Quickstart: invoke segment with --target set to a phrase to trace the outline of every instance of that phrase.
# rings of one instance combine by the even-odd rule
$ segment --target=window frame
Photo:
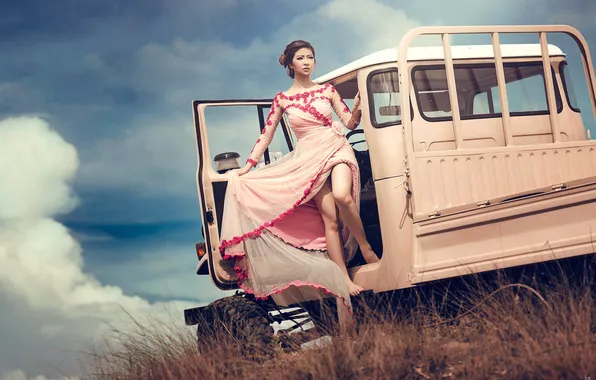
[[[398,86],[399,94],[403,95],[400,88],[399,77],[399,72],[397,67],[390,67],[372,71],[367,75],[366,82],[366,86],[369,109],[369,113],[371,124],[374,128],[383,128],[403,124],[401,119],[402,115],[400,111],[400,121],[394,121],[379,123],[376,121],[375,106],[374,98],[372,88],[372,78],[378,75],[394,72],[397,76],[398,80],[397,82]],[[410,100],[411,119],[412,121],[414,116],[412,103]],[[401,103],[399,106],[401,107]]]
[[[577,107],[572,104],[569,94],[569,89],[564,71],[565,67],[568,67],[569,65],[567,61],[562,61],[559,65],[559,74],[561,78],[561,83],[564,91],[567,104],[572,111],[577,113],[581,113],[581,109]]]
[[[415,65],[411,71],[411,80],[416,99],[418,113],[426,122],[439,122],[452,121],[452,116],[430,117],[424,114],[421,108],[421,104],[418,90],[416,85],[415,72],[429,69],[433,70],[440,69],[446,69],[444,64],[438,64],[424,65]],[[563,104],[559,90],[555,71],[551,64],[551,71],[553,79],[553,85],[555,93],[555,99],[557,106],[557,115],[563,111]],[[461,68],[495,68],[495,63],[460,63],[453,65],[454,69]],[[502,118],[502,112],[498,113],[477,115],[470,115],[460,116],[460,120],[474,120],[479,119]],[[549,109],[542,111],[533,111],[509,112],[510,117],[515,117],[549,115]],[[526,61],[528,62],[504,62],[502,67],[539,66],[543,66],[542,62]],[[547,102],[548,108],[548,101],[546,85],[546,81],[542,73],[544,84],[544,92]]]
[[[294,150],[295,146],[292,136],[290,127],[286,124],[284,116],[286,115],[284,111],[278,125],[281,127],[284,138],[288,148],[288,152],[292,152]],[[259,134],[262,134],[264,129],[265,129],[267,116],[265,116],[269,114],[272,104],[268,105],[256,105],[257,109],[259,124]],[[264,165],[269,165],[271,161],[269,146],[268,145],[263,154]],[[273,136],[272,141],[275,137],[277,136]]]

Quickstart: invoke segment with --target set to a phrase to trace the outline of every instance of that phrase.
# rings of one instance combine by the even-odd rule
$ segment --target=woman
[[[344,135],[342,126],[332,119],[332,109],[348,129],[355,129],[360,122],[359,95],[355,98],[354,113],[350,111],[332,85],[315,85],[310,77],[315,65],[315,51],[309,42],[299,40],[289,43],[278,60],[294,81],[290,89],[275,96],[265,126],[244,167],[231,173],[225,199],[220,252],[225,260],[235,260],[235,268],[240,286],[246,291],[264,298],[293,286],[299,289],[309,287],[341,297],[345,305],[350,306],[350,295],[358,295],[363,288],[353,283],[348,274],[345,263],[352,258],[358,246],[367,262],[375,262],[379,260],[366,238],[359,214],[359,170],[353,151]],[[298,140],[295,149],[281,159],[263,167],[253,170],[271,141],[284,111]]]

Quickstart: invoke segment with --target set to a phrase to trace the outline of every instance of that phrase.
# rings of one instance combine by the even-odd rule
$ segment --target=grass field
[[[89,379],[396,379],[501,379],[596,379],[596,308],[593,276],[594,264],[575,269],[572,276],[562,270],[556,275],[544,272],[540,278],[529,276],[524,286],[499,277],[497,286],[490,286],[476,279],[443,294],[443,298],[430,301],[422,296],[412,305],[393,308],[391,312],[378,312],[378,308],[367,310],[357,327],[346,334],[333,337],[331,343],[320,348],[289,352],[276,345],[272,354],[262,357],[259,349],[245,342],[231,338],[224,328],[201,338],[201,347],[208,347],[199,356],[195,330],[186,326],[163,326],[156,322],[128,333],[115,332],[118,343],[90,354],[85,368]]]

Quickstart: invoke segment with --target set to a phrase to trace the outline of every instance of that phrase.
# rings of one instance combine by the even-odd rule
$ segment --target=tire
[[[310,317],[316,329],[320,334],[321,336],[326,335],[334,336],[339,334],[339,323],[335,307],[330,303],[325,301],[321,301],[316,303],[312,303],[307,309]]]
[[[256,359],[271,356],[274,351],[274,331],[267,314],[258,304],[242,296],[237,295],[216,300],[201,311],[201,320],[197,326],[197,340],[200,354],[208,350],[214,345],[220,344],[222,335],[232,339],[246,353],[253,356],[252,359]]]

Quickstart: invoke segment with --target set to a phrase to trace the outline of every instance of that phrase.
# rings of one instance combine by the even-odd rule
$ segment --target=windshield
[[[234,105],[232,106],[211,106],[205,108],[205,115],[206,129],[209,141],[209,149],[214,170],[217,170],[217,163],[212,161],[216,156],[223,153],[236,153],[240,156],[237,160],[240,166],[244,165],[253,147],[261,133],[261,120],[265,120],[270,110],[270,106],[242,105]],[[272,141],[260,162],[259,166],[264,165],[270,161],[274,161],[290,151],[291,145],[288,141],[281,122],[278,126]]]

